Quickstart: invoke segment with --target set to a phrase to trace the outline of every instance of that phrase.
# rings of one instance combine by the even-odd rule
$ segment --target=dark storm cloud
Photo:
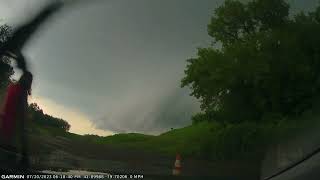
[[[185,60],[194,55],[197,47],[209,44],[206,30],[206,26],[209,19],[211,8],[207,5],[214,6],[218,3],[214,1],[203,1],[195,6],[195,1],[163,1],[153,2],[141,1],[104,1],[100,3],[81,7],[74,11],[62,13],[63,19],[57,20],[55,24],[50,26],[49,30],[43,34],[43,38],[36,41],[38,45],[33,45],[26,50],[33,62],[35,72],[37,72],[35,90],[40,96],[48,97],[67,106],[75,107],[89,115],[98,127],[118,132],[127,131],[134,131],[154,133],[186,125],[191,123],[190,118],[192,113],[198,111],[199,106],[195,100],[188,96],[189,90],[180,88],[180,80],[183,76],[183,71],[185,67]]]
[[[124,109],[124,113],[108,114],[97,121],[97,128],[108,129],[115,132],[142,132],[146,133],[157,134],[161,132],[170,130],[172,128],[177,128],[183,125],[191,124],[190,118],[194,113],[198,111],[199,105],[189,98],[188,90],[184,89],[180,89],[176,88],[171,92],[157,98],[151,99],[142,99],[132,104],[134,104]]]
[[[211,40],[207,35],[207,25],[214,9],[224,1],[220,0],[97,0],[70,8],[66,8],[38,34],[25,50],[26,55],[30,59],[35,76],[34,95],[51,99],[58,104],[76,109],[90,117],[92,122],[99,128],[119,132],[134,132],[157,133],[190,124],[191,115],[199,110],[199,105],[195,99],[189,96],[190,90],[179,87],[187,59],[196,55],[196,48],[209,45]],[[32,14],[33,10],[42,6],[38,0],[12,1],[2,0],[0,14],[9,22],[15,23]],[[317,0],[302,1],[296,0],[289,0],[295,11],[313,8]]]

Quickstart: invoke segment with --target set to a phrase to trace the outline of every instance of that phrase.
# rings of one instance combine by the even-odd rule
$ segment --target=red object
[[[180,154],[177,154],[176,156],[176,160],[181,160],[181,158]]]
[[[181,162],[181,158],[180,154],[177,154],[176,157],[175,164],[174,162],[173,175],[175,175],[176,176],[181,174],[181,164],[180,160]]]
[[[18,84],[12,84],[8,86],[7,94],[4,105],[2,120],[1,125],[1,133],[4,137],[7,140],[11,138],[13,133],[16,121],[18,110],[19,103],[23,102],[21,100],[22,96],[23,98],[23,92],[24,94],[23,88]]]

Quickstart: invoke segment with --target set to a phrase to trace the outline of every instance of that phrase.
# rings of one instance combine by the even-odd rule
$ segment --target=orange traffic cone
[[[173,175],[175,175],[176,176],[181,174],[181,164],[180,160],[181,162],[181,157],[179,153],[178,155],[177,153],[176,158],[173,170]]]

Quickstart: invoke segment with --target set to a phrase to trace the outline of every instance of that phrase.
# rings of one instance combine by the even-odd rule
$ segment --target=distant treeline
[[[65,131],[69,131],[70,127],[70,124],[64,120],[59,118],[56,118],[47,114],[43,113],[43,110],[35,103],[33,103],[29,105],[29,109],[28,109],[31,120],[37,124],[44,126],[46,126],[58,128],[62,129]]]

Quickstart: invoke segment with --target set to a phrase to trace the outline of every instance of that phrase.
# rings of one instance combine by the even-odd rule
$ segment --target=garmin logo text
[[[24,175],[1,175],[1,179],[24,179]]]

